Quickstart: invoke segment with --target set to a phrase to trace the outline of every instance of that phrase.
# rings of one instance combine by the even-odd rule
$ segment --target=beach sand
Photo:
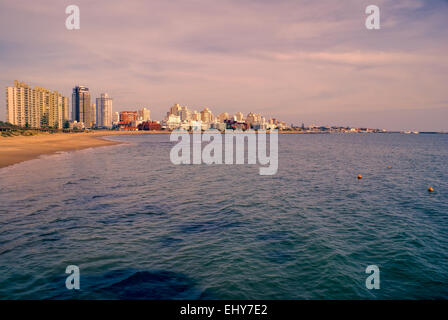
[[[103,136],[114,135],[118,132],[109,131],[107,132],[79,133],[56,133],[52,134],[46,133],[41,133],[37,135],[31,136],[0,137],[0,168],[8,166],[17,163],[37,158],[42,155],[51,154],[62,151],[71,151],[94,147],[115,145],[121,143],[100,138]]]

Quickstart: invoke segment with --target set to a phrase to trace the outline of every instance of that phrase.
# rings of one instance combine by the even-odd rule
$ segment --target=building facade
[[[190,121],[191,119],[191,111],[187,108],[189,107],[183,106],[179,114],[181,118],[181,121]]]
[[[226,121],[224,120],[229,120],[230,118],[229,114],[226,112],[224,112],[217,116],[217,120],[219,123],[223,123]]]
[[[175,104],[175,105],[171,107],[169,113],[167,114],[171,114],[176,116],[180,116],[180,112],[182,109],[182,108],[179,104]]]
[[[237,112],[236,114],[235,112],[234,119],[234,120],[239,122],[244,121],[244,116],[242,112]]]
[[[212,113],[209,108],[205,107],[203,111],[201,111],[201,121],[205,123],[211,123],[213,119],[213,117]]]
[[[46,127],[57,128],[62,128],[64,122],[68,120],[68,98],[63,96],[58,92],[39,87],[32,88],[28,85],[22,82],[14,81],[14,86],[6,87],[7,117],[9,123],[23,127],[38,128]]]
[[[161,130],[161,126],[160,122],[156,121],[144,121],[137,126],[138,130]]]
[[[112,116],[112,118],[113,122],[112,120],[113,125],[117,125],[119,123],[120,119],[120,117],[118,112],[114,112]]]
[[[147,108],[143,108],[138,111],[139,120],[144,121],[149,121],[150,119],[150,110],[147,109]]]
[[[120,113],[120,123],[127,124],[131,124],[136,122],[138,117],[138,113],[134,111],[123,111],[121,112]]]
[[[112,98],[109,97],[107,93],[102,93],[100,97],[96,99],[96,122],[98,127],[102,127],[111,128],[113,124],[114,120],[113,119],[113,113]]]
[[[97,109],[96,105],[94,102],[91,106],[91,112],[90,110],[91,120],[90,118],[91,122],[91,127],[96,127],[97,123],[96,117]]]
[[[93,119],[91,102],[90,93],[88,88],[84,86],[77,86],[73,88],[72,99],[72,121],[83,122],[86,128],[93,127]]]

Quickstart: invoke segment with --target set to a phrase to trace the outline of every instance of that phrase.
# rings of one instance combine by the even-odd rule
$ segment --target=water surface
[[[193,165],[175,166],[168,160],[171,146],[168,135],[116,136],[109,138],[131,144],[90,149],[49,156],[0,169],[0,299],[277,299],[419,299],[448,298],[448,135],[352,134],[332,135],[279,135],[279,170],[275,176],[259,176],[258,165]],[[65,267],[70,264],[78,265],[81,271],[81,291],[70,291],[65,288]],[[381,289],[372,291],[365,288],[365,268],[373,263],[381,269]],[[433,194],[426,191],[431,184],[436,189]],[[364,176],[362,180],[355,179],[359,172]]]

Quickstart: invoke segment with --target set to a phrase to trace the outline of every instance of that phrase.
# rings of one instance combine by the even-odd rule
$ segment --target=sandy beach
[[[120,142],[111,141],[103,139],[100,137],[118,134],[112,131],[107,132],[81,133],[53,133],[55,134],[43,133],[32,136],[0,137],[0,168],[2,168],[17,163],[37,158],[42,155],[47,154],[51,154],[62,151],[73,151],[93,147],[106,146],[120,144]]]

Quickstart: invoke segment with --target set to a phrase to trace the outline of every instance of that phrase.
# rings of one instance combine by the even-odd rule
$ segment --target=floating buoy
[[[357,179],[362,179],[362,175],[360,174],[358,174]]]
[[[431,185],[428,189],[429,192],[434,192],[434,190],[432,186]]]

